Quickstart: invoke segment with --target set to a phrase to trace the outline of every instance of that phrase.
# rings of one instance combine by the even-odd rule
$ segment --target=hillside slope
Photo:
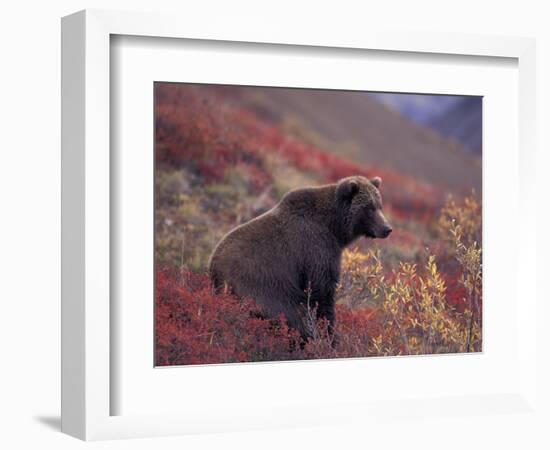
[[[327,150],[336,152],[368,164],[426,180],[429,184],[438,185],[457,192],[463,192],[466,185],[481,193],[481,159],[467,150],[455,141],[444,138],[429,130],[417,125],[381,104],[365,93],[338,91],[289,89],[285,88],[269,89],[257,88],[252,95],[249,88],[227,86],[217,88],[245,105],[263,118],[272,120],[287,127],[287,131],[310,129],[315,132],[315,136],[309,136],[314,144],[322,144]],[[306,140],[308,136],[299,135]]]

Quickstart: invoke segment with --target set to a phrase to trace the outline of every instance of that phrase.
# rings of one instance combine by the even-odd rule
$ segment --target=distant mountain
[[[453,138],[462,143],[476,154],[481,155],[482,151],[482,97],[463,97],[454,105],[441,115],[432,117],[428,125],[444,136]]]
[[[374,92],[368,92],[369,96],[393,110],[397,111],[413,121],[421,125],[428,125],[436,118],[445,113],[456,105],[462,97],[450,95],[420,94],[396,93]]]
[[[463,147],[478,155],[482,154],[482,97],[472,96],[442,95],[390,93],[369,93],[370,96],[391,109],[400,113],[416,123],[430,128],[445,137],[453,139],[461,143]]]

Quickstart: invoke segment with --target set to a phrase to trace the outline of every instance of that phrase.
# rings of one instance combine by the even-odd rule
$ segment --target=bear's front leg
[[[317,319],[326,319],[328,322],[328,330],[330,335],[333,336],[335,323],[335,312],[334,297],[329,297],[331,298],[326,298],[318,304],[317,315]]]
[[[330,338],[333,339],[335,327],[335,293],[339,278],[339,265],[335,264],[327,267],[326,265],[314,266],[314,270],[311,270],[308,274],[308,280],[306,292],[308,299],[308,306],[315,311],[312,318],[310,309],[309,321],[310,329],[312,325],[316,331],[318,320],[326,319],[328,322],[328,330]]]

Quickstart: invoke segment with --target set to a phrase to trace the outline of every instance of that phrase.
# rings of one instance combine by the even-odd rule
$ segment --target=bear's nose
[[[391,226],[387,225],[385,225],[382,231],[382,234],[384,238],[388,237],[391,233],[393,230]]]

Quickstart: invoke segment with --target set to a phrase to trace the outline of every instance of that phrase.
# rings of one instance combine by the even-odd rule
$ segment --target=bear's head
[[[380,189],[382,181],[380,177],[375,177],[370,179],[360,176],[354,176],[340,180],[337,185],[336,191],[337,202],[344,219],[344,231],[347,236],[347,240],[350,242],[359,237],[363,236],[373,238],[387,238],[392,231],[392,228],[382,213],[382,201],[379,189]]]

